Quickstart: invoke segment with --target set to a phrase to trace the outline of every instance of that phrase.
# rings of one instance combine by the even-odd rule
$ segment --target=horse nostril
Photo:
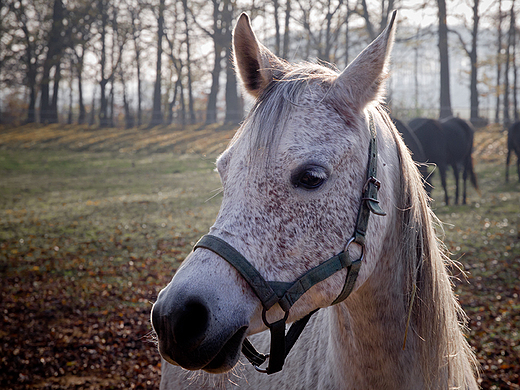
[[[206,306],[198,302],[190,302],[185,305],[184,308],[177,312],[173,321],[173,337],[177,344],[185,348],[196,348],[204,338],[208,323],[209,314]]]

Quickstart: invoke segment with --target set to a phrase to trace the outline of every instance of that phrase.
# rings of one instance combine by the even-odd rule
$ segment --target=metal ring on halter
[[[253,364],[253,366],[257,372],[263,373],[267,373],[269,369],[265,368],[266,369],[260,368],[260,366],[257,366]],[[264,355],[268,358],[269,358],[269,354]]]
[[[267,311],[265,307],[264,307],[262,311],[262,319],[265,325],[269,328],[271,328],[272,323],[270,323],[267,321],[266,314]],[[284,313],[285,313],[283,320],[285,322],[287,321],[289,313],[289,311],[285,311]]]
[[[361,261],[363,260],[365,253],[365,246],[364,244],[360,244],[356,242],[361,248],[361,257],[357,260]],[[355,237],[353,236],[347,243],[345,246],[343,251],[346,252],[351,244],[355,241]]]

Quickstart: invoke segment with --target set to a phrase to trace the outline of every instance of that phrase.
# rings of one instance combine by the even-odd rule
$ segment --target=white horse
[[[240,17],[234,31],[235,62],[245,88],[257,102],[226,151],[218,158],[217,165],[224,191],[220,212],[210,231],[212,243],[224,242],[224,251],[202,243],[187,257],[166,288],[162,290],[151,313],[162,359],[161,389],[243,388],[257,389],[476,389],[475,360],[461,330],[464,315],[454,296],[446,268],[449,262],[433,229],[434,219],[416,167],[381,103],[392,41],[395,12],[388,28],[341,73],[318,64],[290,64],[272,54],[256,38],[245,13]],[[278,296],[276,302],[267,304],[240,267],[248,261],[247,269],[265,284],[288,286],[330,260],[339,259],[344,252],[357,261],[312,282],[289,304]],[[296,321],[321,308],[312,317],[287,356],[278,356],[276,350],[284,340],[274,334],[274,324]],[[280,372],[269,375],[256,371],[240,354],[246,337],[262,352],[275,351],[264,365],[278,360]],[[237,266],[225,251],[244,256]],[[357,279],[350,274],[354,263],[360,265]],[[371,149],[375,132],[379,150]],[[361,230],[363,237],[347,245]],[[371,168],[377,164],[377,179]],[[271,325],[272,341],[266,326]]]

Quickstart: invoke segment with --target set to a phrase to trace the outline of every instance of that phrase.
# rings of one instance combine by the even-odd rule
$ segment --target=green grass
[[[77,152],[61,150],[0,150],[0,271],[2,275],[1,306],[4,317],[0,332],[0,387],[21,389],[41,383],[66,388],[79,377],[89,375],[98,378],[92,386],[124,387],[127,380],[134,380],[134,367],[144,365],[135,376],[141,388],[156,388],[147,383],[159,377],[159,359],[154,347],[145,336],[150,331],[149,312],[159,290],[166,285],[194,243],[209,227],[217,214],[220,201],[218,176],[214,169],[214,156],[106,152]],[[91,354],[100,346],[92,338],[102,339],[106,329],[113,329],[112,333],[104,338],[113,342],[113,354],[102,358]],[[116,344],[119,338],[131,338],[130,344]],[[114,356],[124,364],[114,367]],[[120,328],[121,321],[133,326]],[[135,358],[128,358],[128,347]]]
[[[156,348],[147,341],[150,307],[160,289],[166,285],[197,239],[207,231],[217,214],[221,199],[219,179],[213,168],[216,155],[157,153],[164,146],[158,141],[147,149],[131,149],[135,142],[128,137],[122,153],[120,145],[98,144],[83,134],[82,142],[93,145],[90,149],[79,148],[63,140],[34,145],[3,142],[0,132],[0,270],[2,277],[0,308],[3,314],[0,330],[0,387],[18,389],[32,388],[125,388],[129,380],[138,388],[157,388],[160,366]],[[435,187],[432,206],[443,223],[444,240],[453,257],[468,272],[466,277],[454,270],[456,292],[469,318],[470,331],[467,336],[483,368],[482,383],[483,388],[520,389],[520,297],[520,185],[513,170],[509,185],[504,182],[503,134],[495,132],[476,134],[476,169],[482,193],[468,188],[468,205],[442,205],[443,191]],[[196,132],[189,134],[190,144],[182,150],[196,150]],[[448,177],[450,197],[455,193],[451,171]],[[34,129],[28,128],[21,133],[28,141]],[[52,140],[58,130],[45,128]],[[72,128],[64,136],[76,139]],[[205,132],[204,143],[212,145]],[[437,174],[433,184],[440,187]],[[97,138],[105,133],[93,132]]]
[[[505,158],[496,157],[500,154],[495,152],[492,156],[482,155],[475,156],[476,168],[481,193],[468,186],[468,205],[444,205],[444,194],[438,177],[434,177],[433,209],[442,222],[444,241],[451,254],[451,258],[459,262],[460,266],[466,271],[465,276],[454,269],[455,290],[463,307],[469,318],[468,324],[470,329],[468,336],[469,341],[476,353],[482,370],[481,386],[485,389],[520,389],[520,286],[518,282],[520,275],[520,186],[516,174],[510,177],[510,183],[505,183]],[[448,185],[450,200],[455,195],[455,184],[451,170],[448,174]]]

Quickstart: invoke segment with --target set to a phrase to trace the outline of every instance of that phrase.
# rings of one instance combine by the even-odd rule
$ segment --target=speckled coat
[[[189,255],[158,299],[157,318],[172,318],[171,313],[180,313],[178,318],[200,317],[200,322],[175,320],[161,325],[158,343],[163,357],[161,389],[245,388],[251,389],[420,389],[477,388],[472,366],[474,359],[459,327],[460,309],[451,290],[440,244],[436,240],[431,212],[416,167],[381,104],[389,54],[393,39],[392,24],[342,72],[314,64],[289,64],[273,55],[256,39],[246,15],[241,15],[234,32],[235,61],[245,88],[257,101],[228,148],[216,162],[224,193],[220,211],[210,233],[225,240],[243,254],[267,280],[293,281],[306,271],[342,251],[353,232],[367,167],[369,138],[366,113],[371,112],[376,123],[378,144],[378,179],[383,183],[378,197],[387,216],[371,215],[366,238],[365,256],[352,294],[341,304],[330,306],[343,287],[346,271],[341,271],[310,289],[290,310],[289,323],[320,307],[289,354],[282,372],[271,375],[257,373],[240,355],[241,340],[247,335],[259,350],[268,352],[270,339],[261,317],[261,303],[235,269],[216,254],[205,249],[198,249]],[[303,171],[320,179],[320,186],[311,190],[298,184]],[[282,311],[275,307],[267,313],[269,320],[279,319]],[[184,341],[182,335],[195,332],[197,336]],[[359,256],[360,248],[353,248],[352,256]],[[201,330],[184,329],[201,325]]]

